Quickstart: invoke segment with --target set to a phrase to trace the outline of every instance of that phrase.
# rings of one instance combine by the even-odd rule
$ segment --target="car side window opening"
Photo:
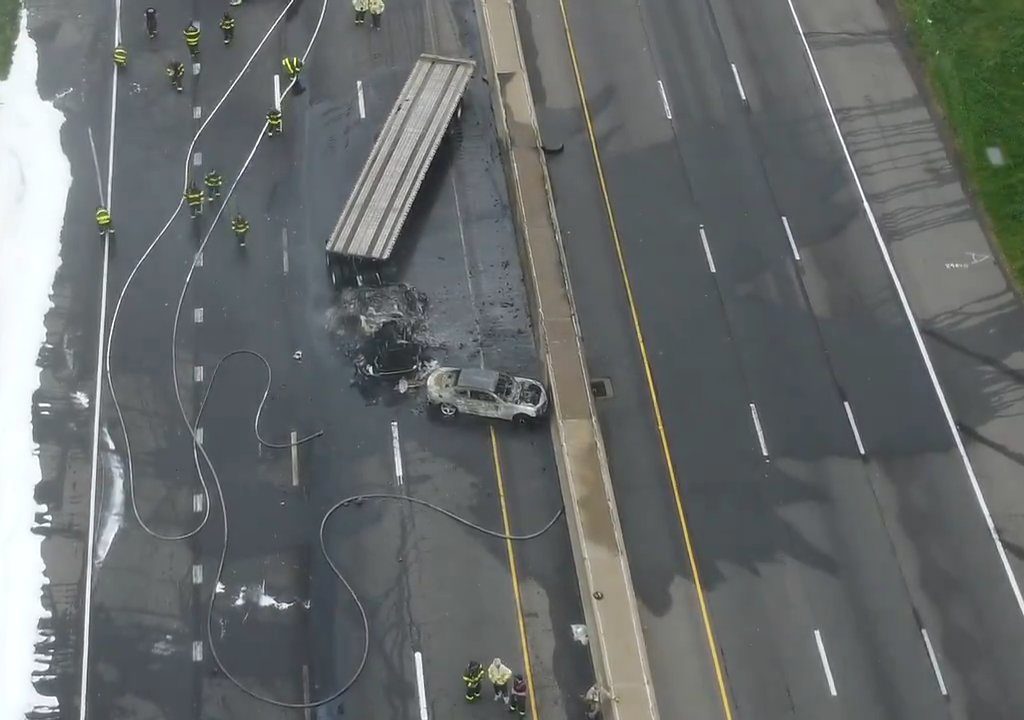
[[[495,402],[495,398],[488,393],[481,391],[470,391],[470,397],[475,400],[490,402]]]

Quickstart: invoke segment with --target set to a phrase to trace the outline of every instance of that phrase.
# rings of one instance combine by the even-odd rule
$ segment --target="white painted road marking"
[[[193,641],[192,648],[192,658],[194,662],[198,662],[202,661],[203,657],[203,644],[201,640]]]
[[[282,228],[282,253],[283,251],[282,260],[283,272],[286,276],[289,271],[288,241],[287,231],[286,228]]]
[[[357,90],[358,101],[359,115],[361,119],[365,119],[366,116],[362,81],[358,80],[356,84]]]
[[[763,430],[761,424],[756,406],[754,403],[750,403],[749,406],[753,422],[762,455],[767,459],[769,455]]]
[[[280,111],[281,107],[280,86],[280,75],[276,73],[273,78],[274,106],[276,110]]]
[[[850,406],[849,402],[844,400],[843,402],[847,418],[853,434],[860,455],[865,456],[866,452],[857,426],[854,417],[851,406]]]
[[[291,431],[290,436],[291,465],[292,481],[293,487],[298,487],[299,483],[298,464],[298,439],[296,431]]]
[[[193,106],[193,118],[197,120],[201,118],[202,112],[201,106]]]
[[[203,366],[199,365],[194,366],[193,377],[194,377],[194,381],[198,383],[203,381],[204,375],[204,371]]]
[[[846,143],[823,81],[792,0],[788,0],[790,10],[816,81],[829,113],[833,127],[853,178],[878,246],[897,292],[906,317],[911,329],[967,474],[968,478],[1021,614],[1024,616],[1024,599],[1016,576],[1009,562],[1005,548],[995,526],[992,516],[957,427],[916,321],[869,202]]]
[[[815,639],[830,693],[833,697],[837,696],[837,692],[829,662],[825,649],[820,631],[815,628],[814,633]]]
[[[795,241],[790,225],[786,216],[780,216],[792,251],[795,258],[798,262],[801,260],[800,254]]]
[[[427,708],[425,685],[422,655],[420,651],[414,651],[414,658],[417,680],[417,691],[419,703],[420,715],[420,720],[429,720]]]
[[[197,585],[201,584],[203,580],[203,568],[201,564],[194,564],[192,567],[192,582]]]
[[[109,233],[103,235],[103,251],[95,389],[93,398],[94,410],[90,475],[88,535],[86,545],[83,608],[82,648],[81,659],[79,710],[80,720],[86,720],[88,708],[88,690],[91,630],[91,603],[93,587],[93,562],[95,547],[95,533],[102,382],[104,362],[110,247]],[[117,67],[112,69],[110,119],[108,146],[108,167],[105,206],[113,215],[112,191],[117,99]],[[121,0],[115,0],[114,37],[114,47],[121,45]]]
[[[744,89],[737,67],[734,63],[731,63],[731,67],[732,71],[738,90],[741,100],[745,103],[747,103],[747,98]]]
[[[661,96],[662,101],[665,115],[667,119],[672,120],[672,115],[666,92],[662,81],[658,80],[657,82]]]
[[[941,693],[944,697],[948,697],[948,693],[938,662],[938,660],[926,629],[922,627],[921,632],[932,667]]]
[[[193,156],[193,165],[197,167],[201,165],[203,160],[203,156],[201,151],[196,151]]]
[[[396,481],[399,486],[402,486],[404,482],[398,423],[392,420],[391,425],[392,443],[394,466]]]
[[[200,251],[196,254],[195,263],[196,267],[203,267],[204,263],[204,256],[202,251]]]
[[[203,512],[204,502],[204,497],[203,493],[195,493],[193,496],[193,508],[194,512],[199,513]]]
[[[100,204],[106,206],[106,203],[104,199],[104,192],[99,164],[92,131],[91,127],[87,128],[96,175]]]
[[[702,242],[709,268],[711,273],[716,273],[716,269],[703,224],[699,228],[699,234]]]
[[[200,426],[195,429],[195,441],[197,445],[202,445],[204,441],[204,428]]]
[[[201,63],[197,62],[196,62],[192,64],[192,71],[194,76],[198,76],[200,74],[201,68]]]
[[[204,321],[204,310],[201,306],[194,309],[194,322],[197,324],[202,324]]]

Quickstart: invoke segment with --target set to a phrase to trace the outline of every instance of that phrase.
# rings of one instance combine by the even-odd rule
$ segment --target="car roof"
[[[497,371],[475,368],[460,369],[456,385],[462,388],[493,392],[496,388],[498,382],[499,374]]]

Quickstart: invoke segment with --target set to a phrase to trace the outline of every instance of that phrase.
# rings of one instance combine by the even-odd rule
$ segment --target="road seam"
[[[613,211],[602,162],[577,56],[564,0],[558,0],[567,41],[568,50],[580,100],[583,118],[586,126],[599,184],[630,311],[631,318],[640,353],[661,447],[669,478],[703,624],[708,651],[712,659],[716,681],[723,710],[726,720],[732,720],[732,711],[717,643],[712,626],[704,588],[683,503],[665,428],[649,356],[644,339],[630,279],[626,267],[624,253]]]

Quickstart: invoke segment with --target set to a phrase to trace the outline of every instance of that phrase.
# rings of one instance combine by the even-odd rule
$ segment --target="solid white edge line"
[[[422,655],[420,651],[414,651],[414,658],[417,680],[417,692],[419,704],[420,716],[420,720],[429,720],[428,716],[424,675]]]
[[[282,262],[283,274],[287,275],[289,272],[288,239],[286,228],[282,228]]]
[[[849,401],[844,400],[843,402],[847,418],[851,429],[860,455],[865,456],[866,452],[857,426],[854,417]]]
[[[280,111],[281,107],[280,100],[281,102],[280,93],[280,75],[276,73],[273,78],[274,106],[276,110]]]
[[[715,275],[716,271],[716,268],[703,224],[699,225],[699,233],[705,253],[710,272]]]
[[[661,97],[666,118],[670,120],[672,119],[672,115],[666,92],[662,80],[657,81]]]
[[[737,66],[733,63],[730,63],[732,72],[742,101],[746,104],[747,99]]]
[[[87,545],[85,557],[81,674],[80,681],[79,720],[86,720],[88,708],[88,687],[90,652],[91,610],[93,583],[93,562],[95,547],[95,536],[100,417],[104,353],[105,347],[110,248],[109,235],[105,233],[103,239],[103,253],[99,325],[98,334],[91,465],[90,472],[90,500]],[[112,71],[110,122],[108,142],[108,171],[105,206],[113,215],[112,188],[118,80],[116,66]],[[114,33],[114,47],[121,43],[120,21],[121,13],[121,0],[114,0],[115,10]]]
[[[781,220],[783,224],[789,243],[795,259],[799,262],[801,259],[790,225],[786,216],[781,216]]]
[[[834,697],[837,696],[837,692],[833,676],[825,649],[820,631],[815,628],[814,634],[820,658],[826,678],[830,694]]]
[[[787,0],[817,84],[829,113],[833,127],[853,178],[878,246],[896,290],[950,430],[968,476],[972,488],[1021,614],[1024,617],[1024,598],[995,525],[952,414],[903,288],[857,172],[828,95],[796,10],[793,0]]]
[[[299,483],[298,460],[298,440],[297,431],[291,431],[290,436],[290,445],[291,467],[292,483],[293,487],[298,487]]]
[[[357,80],[356,84],[358,100],[358,106],[360,119],[365,119],[366,115],[365,110],[365,106],[363,90],[363,85],[361,80]]]
[[[749,403],[750,410],[760,448],[762,454],[766,459],[769,455],[764,434],[755,403]]]
[[[396,481],[399,486],[402,486],[404,481],[398,423],[397,421],[391,421],[391,427],[393,458]]]
[[[941,693],[944,697],[948,697],[948,693],[939,665],[938,660],[926,629],[922,627],[921,632],[937,683]]]

